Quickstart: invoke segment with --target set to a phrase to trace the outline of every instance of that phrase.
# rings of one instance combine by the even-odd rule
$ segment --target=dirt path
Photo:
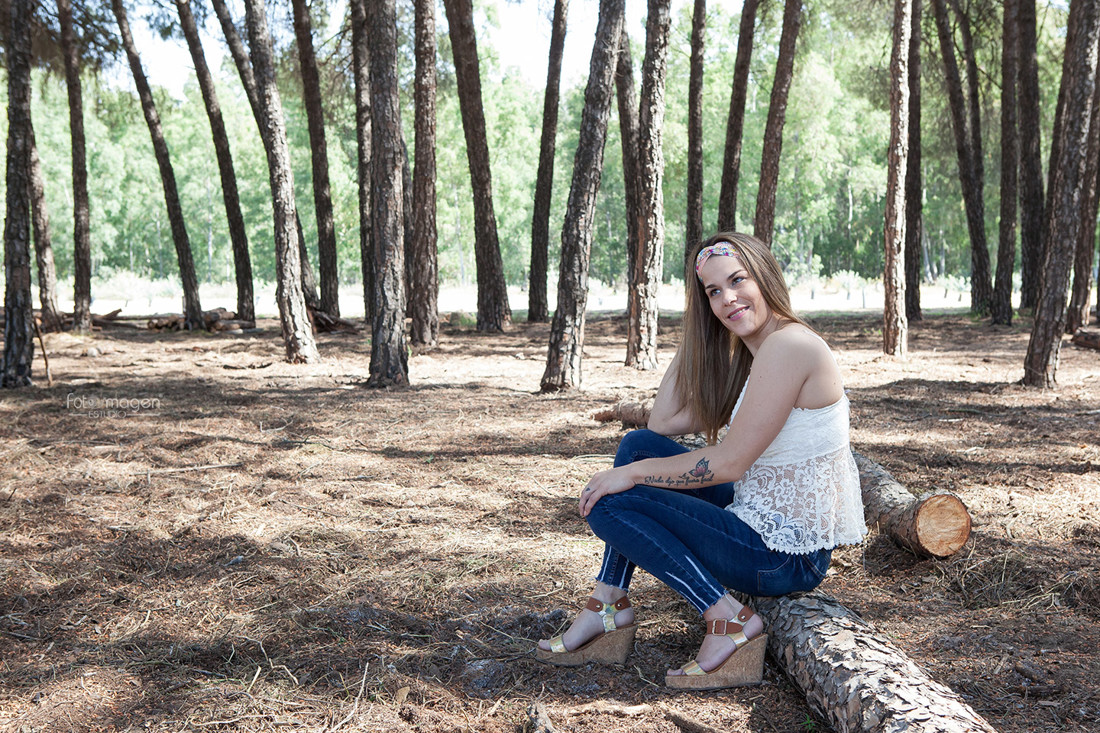
[[[449,326],[440,349],[411,358],[414,387],[401,391],[366,391],[369,348],[362,336],[323,336],[323,364],[302,368],[284,364],[275,323],[250,335],[162,334],[115,328],[86,341],[64,333],[46,337],[56,385],[4,395],[0,407],[0,730],[208,730],[515,731],[529,702],[540,700],[560,731],[679,730],[668,711],[732,732],[827,730],[771,662],[763,687],[705,694],[669,694],[659,682],[665,668],[688,660],[702,635],[689,606],[645,576],[634,584],[642,625],[636,652],[625,667],[561,670],[536,663],[529,653],[533,639],[554,633],[583,594],[601,550],[574,511],[577,486],[608,461],[622,430],[590,418],[600,406],[653,392],[660,376],[623,368],[623,321],[603,317],[588,322],[584,389],[561,395],[538,395],[548,328],[522,323],[501,337]],[[1095,352],[1064,347],[1056,392],[1019,388],[1027,325],[995,329],[952,314],[913,326],[908,363],[882,358],[878,320],[860,315],[813,319],[838,352],[853,402],[854,445],[914,489],[949,488],[964,498],[976,519],[972,541],[956,558],[941,562],[914,559],[874,533],[863,546],[839,551],[824,588],[883,630],[938,679],[958,691],[1001,732],[1100,730],[1100,579],[1100,360]],[[662,321],[664,344],[675,344],[677,322]]]

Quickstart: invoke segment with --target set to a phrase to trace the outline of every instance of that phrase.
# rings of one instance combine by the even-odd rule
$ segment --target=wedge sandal
[[[551,650],[545,650],[536,646],[536,656],[539,660],[560,666],[578,666],[591,662],[610,664],[623,664],[633,649],[637,625],[633,623],[617,627],[614,618],[616,613],[631,607],[629,599],[625,597],[614,603],[605,603],[590,596],[584,608],[601,615],[605,631],[573,650],[566,650],[561,634],[550,639]]]
[[[736,620],[716,619],[707,623],[707,633],[726,636],[734,642],[736,648],[723,663],[709,672],[704,671],[694,659],[682,668],[683,674],[665,674],[666,686],[677,689],[706,690],[761,684],[763,673],[763,665],[767,642],[767,634],[761,634],[749,640],[744,633],[744,626],[755,613],[745,606],[738,614]]]

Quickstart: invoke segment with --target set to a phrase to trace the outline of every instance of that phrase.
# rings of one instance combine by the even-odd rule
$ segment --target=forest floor
[[[555,633],[584,599],[601,550],[575,511],[575,497],[589,474],[607,465],[623,429],[591,417],[600,407],[654,393],[660,375],[623,368],[623,318],[599,315],[587,323],[583,389],[539,395],[549,326],[520,323],[501,335],[482,335],[459,323],[444,327],[439,349],[411,356],[411,389],[366,390],[370,348],[364,335],[324,334],[320,365],[286,365],[276,322],[244,335],[168,333],[113,327],[86,338],[61,333],[45,337],[54,383],[25,390],[4,394],[0,406],[0,731],[178,730],[519,731],[529,704],[540,701],[558,731],[679,731],[690,721],[728,731],[828,731],[771,659],[760,687],[705,693],[673,693],[662,687],[662,673],[690,659],[703,632],[691,607],[641,572],[633,588],[641,625],[635,652],[625,666],[560,669],[536,662],[533,640]],[[963,498],[975,518],[972,539],[956,557],[940,561],[914,558],[874,531],[863,545],[839,550],[822,589],[855,610],[1004,733],[1100,730],[1100,374],[1098,352],[1063,346],[1055,391],[1019,387],[1029,323],[993,328],[962,313],[946,313],[911,325],[908,361],[882,357],[879,317],[836,314],[810,317],[838,353],[853,403],[853,445],[913,490],[950,489]],[[662,318],[662,364],[668,363],[680,324]]]

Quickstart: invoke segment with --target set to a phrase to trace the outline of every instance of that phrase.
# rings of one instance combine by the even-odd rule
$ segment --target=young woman
[[[538,642],[537,657],[567,667],[591,661],[622,663],[632,648],[636,626],[627,592],[635,566],[641,567],[678,592],[702,614],[708,632],[693,662],[665,674],[667,686],[705,690],[760,682],[766,642],[761,619],[726,591],[772,596],[814,589],[824,578],[834,546],[859,543],[866,533],[857,471],[849,445],[849,411],[839,369],[826,343],[791,310],[789,293],[776,260],[765,244],[747,234],[721,233],[698,246],[686,276],[687,298],[682,342],[660,385],[647,429],[627,433],[619,447],[613,468],[594,474],[580,494],[579,511],[606,546],[593,595],[564,635]],[[709,446],[691,452],[666,436],[704,431]],[[720,444],[716,438],[724,425],[729,427]]]

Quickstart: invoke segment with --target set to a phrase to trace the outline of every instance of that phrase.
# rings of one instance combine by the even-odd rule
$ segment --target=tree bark
[[[963,93],[962,83],[954,51],[954,44],[947,13],[946,0],[933,0],[933,8],[945,71],[945,78],[956,146],[959,173],[971,246],[971,310],[980,313],[987,313],[992,290],[989,280],[989,256],[984,221],[984,205],[981,180],[979,179],[973,144],[976,133],[970,131],[967,116],[967,106]]]
[[[339,317],[339,280],[337,258],[337,245],[335,231],[320,81],[312,37],[312,25],[306,0],[291,0],[293,21],[298,54],[310,145],[313,195],[317,223],[320,282],[320,309],[333,316]]]
[[[623,40],[624,0],[601,0],[577,147],[574,160],[573,174],[563,226],[556,308],[551,327],[546,367],[540,385],[543,393],[580,385],[581,380],[588,270],[596,199],[600,184],[617,54]]]
[[[855,733],[905,732],[910,733],[995,733],[994,729],[951,689],[929,677],[926,672],[873,626],[829,596],[817,590],[808,594],[748,598],[749,604],[764,620],[769,650],[812,707],[834,730]]]
[[[436,73],[435,5],[433,0],[415,0],[415,41],[416,67],[415,90],[415,162],[412,199],[413,215],[410,279],[412,296],[408,303],[408,310],[411,317],[410,340],[413,345],[432,347],[438,345],[439,331],[436,202]]]
[[[473,194],[475,226],[475,256],[477,267],[478,297],[477,330],[482,331],[502,331],[512,321],[498,240],[492,196],[490,161],[487,140],[471,0],[444,0],[450,35]]]
[[[1080,347],[1100,350],[1100,331],[1092,331],[1081,328],[1076,331],[1071,340],[1072,343]]]
[[[639,240],[628,292],[628,337],[625,364],[643,370],[657,369],[658,295],[663,272],[664,216],[662,183],[664,170],[663,133],[665,109],[665,84],[671,16],[669,0],[649,0],[646,30],[646,51],[643,63],[641,98],[639,107],[638,168],[640,214],[639,221]]]
[[[1080,231],[1086,154],[1090,130],[1091,107],[1096,79],[1098,17],[1096,0],[1082,0],[1071,5],[1060,95],[1065,94],[1064,118],[1057,132],[1060,138],[1058,160],[1052,161],[1051,204],[1048,217],[1044,262],[1035,317],[1025,359],[1023,383],[1028,386],[1051,387],[1055,385],[1058,356],[1066,317],[1066,297],[1072,260]]]
[[[1038,296],[1038,280],[1041,267],[1042,240],[1045,206],[1041,161],[1040,100],[1038,73],[1035,0],[1016,0],[1018,16],[1018,105],[1020,166],[1019,174],[1021,270],[1021,309],[1034,309]]]
[[[894,0],[893,46],[890,67],[890,90],[891,130],[888,154],[888,175],[884,226],[885,252],[884,286],[885,296],[883,337],[885,354],[903,359],[907,357],[907,323],[905,309],[905,188],[908,161],[909,113],[908,61],[910,45],[912,13],[911,0]]]
[[[70,126],[74,212],[74,254],[73,258],[74,276],[74,305],[73,330],[79,333],[89,333],[91,329],[91,298],[90,209],[86,155],[86,142],[83,119],[83,108],[79,58],[73,27],[72,10],[70,0],[57,0],[62,52],[64,59]]]
[[[913,0],[911,34],[908,52],[909,113],[909,137],[908,162],[905,181],[905,314],[908,321],[922,321],[922,315],[920,302],[921,262],[923,231],[923,192],[921,122],[921,36],[922,0]]]
[[[629,36],[624,22],[621,35],[615,74],[616,93],[622,154],[627,237],[626,247],[627,257],[627,279],[632,279],[641,236],[640,175],[638,157],[638,113],[635,93],[632,56]]]
[[[549,227],[559,102],[562,61],[567,22],[568,0],[555,0],[550,43],[547,80],[545,89],[539,161],[536,179],[534,206],[532,217],[532,237],[529,284],[528,322],[544,322],[549,320],[547,287],[548,271]]]
[[[1073,259],[1072,282],[1064,332],[1072,336],[1089,321],[1093,255],[1096,245],[1097,215],[1100,202],[1098,174],[1100,170],[1100,82],[1094,86],[1084,179],[1083,199],[1080,229]]]
[[[756,15],[760,0],[745,0],[742,7],[727,126],[721,187],[718,206],[718,230],[731,231],[737,229],[736,216],[737,190],[739,181],[745,111]]]
[[[801,0],[786,0],[780,41],[779,52],[772,89],[763,145],[760,180],[754,222],[754,236],[770,246],[774,227],[776,199],[782,143],[782,137],[789,90],[791,85],[797,37],[800,28],[802,4]]]
[[[44,180],[34,134],[33,125],[29,122],[30,135],[29,144],[30,165],[29,174],[30,189],[29,195],[35,254],[38,273],[39,297],[43,329],[50,331],[62,331],[63,321],[57,305],[57,279],[51,239],[49,216],[44,187]]]
[[[929,492],[917,498],[881,466],[858,453],[853,453],[859,470],[865,521],[870,526],[878,526],[880,531],[900,546],[920,556],[942,558],[951,556],[964,546],[970,535],[972,520],[963,502],[956,496],[948,492]]]
[[[273,54],[263,0],[246,0],[246,22],[248,29],[251,61],[260,116],[259,125],[267,159],[273,208],[277,287],[276,294],[287,360],[293,363],[316,362],[319,356],[302,289],[299,233],[296,223],[293,179],[281,101],[275,81]]]
[[[1019,153],[1017,137],[1017,109],[1018,43],[1016,0],[1004,0],[1002,30],[1001,159],[999,239],[995,282],[991,307],[992,323],[1010,325],[1012,318],[1011,294],[1016,251],[1017,179]]]
[[[10,21],[6,63],[8,80],[7,118],[8,124],[6,167],[6,213],[4,231],[5,291],[4,343],[0,387],[15,388],[31,385],[34,350],[34,328],[31,283],[30,253],[31,245],[31,154],[32,140],[31,111],[31,39],[30,28],[33,12],[32,0],[12,0],[9,7]]]
[[[364,310],[364,320],[370,322],[372,318],[374,278],[373,249],[371,148],[372,140],[369,44],[366,23],[364,0],[350,0],[352,29],[354,88],[356,110],[357,178],[361,268],[363,276]]]
[[[688,96],[687,195],[684,262],[685,267],[693,249],[703,238],[703,132],[702,128],[704,55],[706,20],[706,0],[695,0],[693,14]]]
[[[237,294],[236,311],[238,319],[254,322],[255,314],[252,272],[246,230],[240,204],[239,195],[230,146],[213,78],[206,61],[197,25],[191,11],[190,0],[175,0],[181,25],[195,69],[211,130],[212,138],[217,160],[234,261]]]
[[[405,345],[403,163],[397,56],[396,0],[367,0],[365,4],[370,49],[372,120],[372,186],[375,284],[373,305],[371,355],[368,386],[381,387],[408,384],[407,350]]]
[[[163,186],[166,207],[177,257],[184,297],[184,323],[187,330],[196,330],[204,328],[196,274],[177,186],[166,140],[149,84],[144,72],[131,34],[122,0],[112,0],[112,7],[118,23],[121,37],[128,59],[152,142]]]

